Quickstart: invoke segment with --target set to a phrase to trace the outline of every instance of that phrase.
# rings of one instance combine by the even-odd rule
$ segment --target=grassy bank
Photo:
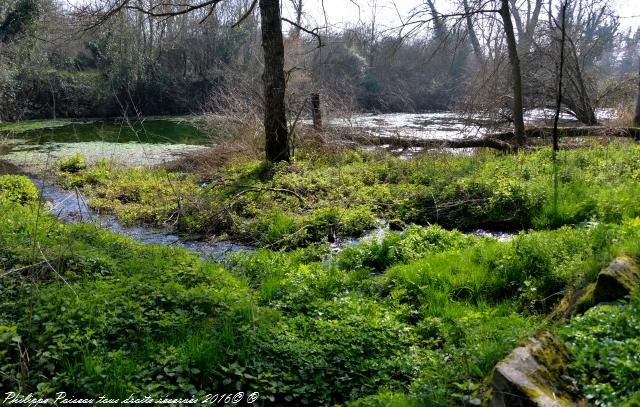
[[[450,229],[468,230],[478,228],[512,231],[541,230],[591,221],[617,223],[640,214],[635,198],[640,191],[640,165],[637,159],[640,147],[632,144],[615,144],[560,152],[557,166],[553,164],[548,149],[513,156],[484,151],[471,156],[436,153],[426,153],[411,160],[403,160],[379,153],[347,152],[327,154],[300,153],[294,164],[268,167],[258,161],[233,162],[222,167],[197,171],[198,176],[149,168],[126,169],[110,167],[106,162],[90,168],[59,165],[61,185],[83,187],[90,197],[89,205],[103,212],[112,213],[125,222],[172,226],[185,233],[246,241],[262,246],[291,249],[346,236],[356,236],[384,221],[395,227],[413,223],[423,225],[438,224]]]
[[[519,234],[511,243],[469,236],[435,227],[410,226],[403,234],[388,232],[382,240],[362,243],[332,256],[323,244],[282,253],[264,249],[231,257],[223,264],[206,263],[184,250],[139,244],[88,225],[61,224],[35,203],[32,186],[22,178],[4,177],[0,194],[0,260],[2,300],[0,306],[0,387],[48,395],[62,390],[81,398],[101,394],[124,399],[132,393],[156,397],[203,396],[209,393],[260,392],[260,403],[267,405],[335,405],[386,406],[476,404],[491,368],[524,337],[543,325],[543,317],[564,289],[591,281],[599,269],[619,252],[640,252],[638,220]],[[70,173],[85,174],[79,167]]]

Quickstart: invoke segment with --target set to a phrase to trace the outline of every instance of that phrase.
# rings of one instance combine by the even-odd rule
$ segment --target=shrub
[[[472,242],[474,238],[468,237],[457,231],[448,231],[437,225],[433,225],[426,227],[411,225],[403,233],[387,232],[380,241],[375,238],[363,242],[355,247],[345,249],[338,255],[337,260],[340,267],[347,270],[355,270],[365,268],[380,272],[393,264],[404,263],[427,255],[431,253],[462,247]]]
[[[58,159],[54,164],[54,167],[59,171],[65,173],[76,174],[83,170],[87,168],[86,164],[85,159],[81,154],[77,153],[75,155]]]
[[[2,175],[0,178],[0,201],[5,200],[5,201],[14,202],[23,205],[37,200],[38,194],[36,187],[26,176],[10,175]]]

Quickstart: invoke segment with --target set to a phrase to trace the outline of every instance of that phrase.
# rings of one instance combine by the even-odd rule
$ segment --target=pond
[[[194,117],[162,117],[131,121],[121,119],[109,120],[75,120],[63,119],[52,121],[28,121],[14,124],[0,125],[0,154],[3,160],[20,167],[27,172],[38,173],[46,172],[57,158],[81,153],[90,163],[102,158],[108,159],[124,165],[153,165],[171,161],[185,153],[205,148],[212,141],[193,125]],[[359,114],[327,120],[328,126],[359,128],[374,135],[445,140],[473,137],[480,137],[489,132],[496,131],[487,127],[488,118],[480,115],[466,116],[460,113],[445,111],[422,113]],[[531,109],[526,112],[525,119],[528,124],[540,123],[547,124],[552,120],[554,111],[550,109]],[[617,116],[614,109],[601,109],[596,112],[599,119],[609,119]],[[576,124],[575,119],[564,113],[561,118],[563,125]],[[422,149],[417,149],[399,152],[408,158]],[[465,153],[456,149],[453,153]]]
[[[171,118],[135,121],[131,122],[120,120],[99,120],[77,121],[64,120],[35,123],[27,122],[18,126],[8,126],[0,127],[0,137],[5,145],[2,159],[31,173],[45,172],[57,158],[80,153],[90,162],[105,158],[127,165],[152,165],[170,161],[184,153],[205,148],[210,141],[208,137],[185,119]]]

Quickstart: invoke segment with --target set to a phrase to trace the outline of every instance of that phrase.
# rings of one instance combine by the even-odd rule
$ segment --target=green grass
[[[403,216],[393,206],[422,209],[413,196],[389,194],[389,205],[374,206],[372,190],[392,188],[447,188],[445,178],[457,171],[463,180],[453,190],[479,189],[490,195],[489,206],[456,210],[483,216],[520,216],[504,209],[516,202],[550,192],[542,182],[546,152],[517,156],[445,157],[441,164],[422,158],[425,169],[386,157],[357,154],[299,162],[265,169],[256,164],[235,164],[220,171],[223,176],[202,192],[190,176],[160,170],[111,168],[107,162],[85,168],[78,157],[60,163],[60,182],[92,190],[92,199],[104,199],[121,218],[129,210],[132,222],[161,222],[171,211],[197,225],[215,204],[223,201],[239,224],[256,227],[255,237],[270,247],[233,255],[220,264],[208,263],[181,249],[143,245],[88,225],[62,224],[29,199],[13,199],[31,190],[29,183],[11,183],[11,188],[0,189],[0,345],[0,387],[45,395],[63,390],[78,397],[102,394],[122,399],[132,394],[176,397],[257,390],[264,405],[311,405],[400,406],[477,404],[494,365],[517,345],[519,340],[545,325],[544,317],[566,290],[592,281],[598,271],[620,252],[640,253],[640,223],[626,194],[633,193],[637,147],[622,149],[571,151],[561,158],[571,171],[562,180],[574,190],[572,201],[579,206],[579,197],[593,201],[588,217],[568,209],[548,224],[545,199],[529,217],[539,225],[580,224],[518,234],[510,243],[467,235],[435,225],[411,226],[331,255],[323,235],[346,229],[352,217],[355,231],[360,227],[362,206],[369,208],[372,216]],[[566,336],[578,358],[572,368],[578,378],[592,377],[594,369],[605,379],[636,380],[634,366],[626,363],[634,344],[633,312],[617,311],[576,321]],[[617,351],[615,373],[593,364],[596,352]],[[602,391],[621,401],[639,390],[627,385],[623,391],[613,386]],[[285,245],[272,244],[290,236],[301,225],[307,225],[304,240]],[[579,189],[588,184],[619,192],[616,198]],[[596,333],[595,339],[618,335],[603,345],[580,332]],[[176,203],[170,190],[191,198]],[[326,177],[337,170],[344,183]],[[278,188],[296,192],[304,202],[293,194],[270,190]],[[285,201],[293,206],[291,213],[284,210]],[[572,222],[556,222],[564,216],[571,217]],[[30,359],[20,357],[26,346]],[[245,192],[247,184],[259,189]],[[273,251],[276,245],[290,250]],[[604,331],[611,324],[614,334]]]
[[[442,375],[441,359],[450,352],[458,372],[446,370],[436,397],[449,397],[452,383],[468,380],[480,381],[518,338],[536,325],[536,317],[521,316],[513,310],[518,298],[509,298],[497,306],[472,298],[441,298],[440,309],[430,307],[409,278],[401,278],[395,269],[379,275],[339,267],[335,262],[318,261],[323,253],[306,250],[288,254],[265,251],[237,256],[224,270],[219,266],[201,263],[196,257],[181,250],[141,245],[96,229],[90,225],[62,225],[43,213],[36,224],[37,208],[12,204],[2,208],[7,220],[0,234],[2,268],[8,272],[48,258],[56,272],[42,264],[2,280],[3,302],[0,311],[3,329],[10,333],[3,336],[3,371],[9,374],[2,386],[14,388],[10,378],[42,393],[64,389],[78,395],[104,393],[118,398],[130,392],[186,395],[207,389],[223,392],[237,387],[257,390],[281,404],[319,404],[341,402],[374,394],[384,388],[407,393],[433,375]],[[32,352],[29,377],[21,376],[17,344],[28,343]],[[419,280],[420,291],[429,292],[431,283]],[[433,235],[416,230],[414,240]],[[433,249],[445,254],[448,247]],[[406,267],[419,267],[420,263],[409,263]]]

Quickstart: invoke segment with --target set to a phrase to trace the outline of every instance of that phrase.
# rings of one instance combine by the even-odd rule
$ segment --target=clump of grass
[[[58,180],[64,187],[79,187],[91,192],[88,204],[91,208],[102,213],[112,214],[125,224],[141,224],[155,226],[165,226],[189,221],[183,205],[187,201],[193,202],[198,193],[198,188],[192,178],[184,174],[170,173],[162,169],[113,167],[105,159],[86,169],[82,156],[77,155],[55,163],[58,170]]]
[[[78,153],[72,156],[63,158],[58,160],[54,163],[54,167],[60,172],[65,173],[76,174],[81,171],[87,167],[84,157]]]

